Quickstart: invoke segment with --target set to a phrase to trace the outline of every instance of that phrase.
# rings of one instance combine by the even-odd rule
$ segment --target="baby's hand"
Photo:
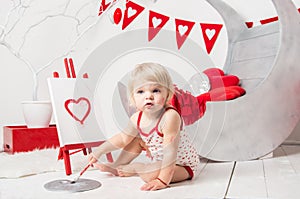
[[[93,166],[93,164],[97,162],[99,160],[91,153],[90,152],[88,159],[90,165]]]
[[[158,179],[155,179],[145,184],[141,187],[141,190],[146,191],[153,191],[166,188],[169,187],[167,184],[163,183]]]

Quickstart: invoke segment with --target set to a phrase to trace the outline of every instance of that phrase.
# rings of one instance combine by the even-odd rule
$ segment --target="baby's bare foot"
[[[116,168],[118,175],[118,176],[123,177],[128,177],[133,176],[137,174],[134,167],[131,165],[122,165],[118,167],[117,166],[117,170]]]
[[[114,165],[109,163],[105,164],[102,164],[94,163],[94,166],[100,170],[100,171],[104,172],[108,172],[116,176],[118,176],[118,172],[116,168],[114,168]]]

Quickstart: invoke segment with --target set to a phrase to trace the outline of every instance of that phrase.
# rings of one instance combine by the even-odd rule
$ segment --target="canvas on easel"
[[[83,150],[84,154],[86,154],[86,148],[90,152],[92,147],[98,146],[103,143],[106,138],[101,132],[97,125],[97,121],[95,120],[92,99],[87,92],[81,94],[74,95],[75,88],[76,82],[76,78],[49,78],[48,81],[49,90],[53,108],[54,116],[56,123],[58,135],[60,146],[60,155],[64,160],[65,164],[66,174],[69,175],[73,172],[71,171],[70,156],[70,150]],[[107,154],[107,158],[111,163],[112,159],[111,154]]]

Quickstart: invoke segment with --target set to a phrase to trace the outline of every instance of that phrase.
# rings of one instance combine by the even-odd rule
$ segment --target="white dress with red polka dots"
[[[200,161],[199,156],[195,148],[192,144],[190,140],[186,131],[182,130],[180,132],[180,140],[178,148],[177,155],[176,165],[184,166],[189,173],[191,177],[192,178],[196,176],[198,174],[200,165]],[[167,110],[172,109],[177,110],[172,107],[168,107],[159,119],[155,127],[148,133],[144,133],[140,127],[140,121],[142,117],[142,112],[140,112],[138,118],[137,123],[137,127],[139,131],[139,133],[142,139],[145,143],[150,153],[150,158],[154,161],[162,161],[163,159],[163,134],[159,131],[158,127],[160,122],[163,115]]]

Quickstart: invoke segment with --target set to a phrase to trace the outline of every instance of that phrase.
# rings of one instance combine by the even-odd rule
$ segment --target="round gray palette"
[[[44,188],[49,191],[57,191],[76,192],[81,192],[95,189],[101,186],[101,183],[97,181],[88,179],[84,179],[80,178],[75,182],[73,184],[71,180],[57,180],[49,182],[44,185]]]

